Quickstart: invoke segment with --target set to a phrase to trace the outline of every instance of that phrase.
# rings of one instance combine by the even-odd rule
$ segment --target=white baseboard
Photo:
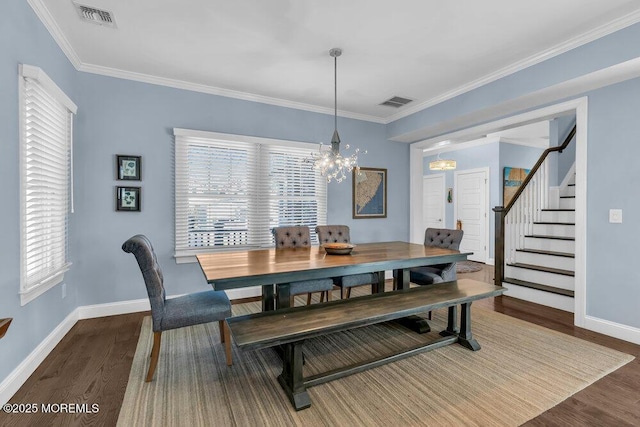
[[[0,384],[0,405],[4,405],[19,389],[33,373],[49,354],[79,320],[78,315],[79,310],[77,309],[72,312],[42,341]]]
[[[495,259],[493,258],[489,258],[486,263],[487,265],[491,265],[491,266],[495,265]]]
[[[640,345],[640,328],[637,328],[586,315],[585,318],[585,329],[604,334],[605,335],[617,338]]]
[[[150,310],[150,303],[148,298],[135,300],[123,301],[111,303],[82,306],[77,308],[79,319],[88,319],[116,315],[125,314]]]

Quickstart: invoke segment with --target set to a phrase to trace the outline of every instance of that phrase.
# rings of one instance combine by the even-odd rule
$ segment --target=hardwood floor
[[[112,426],[116,424],[138,339],[143,318],[149,312],[144,312],[79,321],[14,396],[9,403],[22,404],[58,404],[63,403],[88,404],[88,413],[73,414],[63,413],[7,414],[0,412],[0,426]],[[636,359],[604,378],[572,396],[562,403],[525,424],[529,426],[640,426],[640,346],[574,327],[573,314],[507,297],[499,297],[494,300],[485,300],[475,304],[552,329],[634,355]],[[485,266],[481,272],[464,274],[459,276],[493,283],[493,268]],[[93,411],[92,404],[98,404],[98,411]]]

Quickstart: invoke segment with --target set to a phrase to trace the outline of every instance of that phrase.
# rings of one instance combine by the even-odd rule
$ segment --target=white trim
[[[65,274],[69,269],[70,263],[68,263],[66,268],[57,272],[57,273],[50,277],[44,280],[37,284],[35,284],[30,288],[19,292],[20,296],[21,306],[23,306],[32,301],[50,289],[63,282]]]
[[[4,405],[21,387],[45,359],[49,354],[79,320],[78,315],[78,308],[72,312],[31,352],[0,384],[0,404]]]
[[[410,202],[409,219],[409,240],[411,243],[424,244],[424,233],[422,220],[423,196],[423,182],[424,170],[423,159],[424,155],[421,148],[411,144],[410,149],[410,167],[409,198]]]
[[[294,141],[260,137],[249,136],[236,134],[230,134],[215,132],[178,128],[173,129],[175,136],[184,136],[209,139],[217,140],[225,142],[240,142],[258,144],[264,144],[295,147],[300,148],[308,148],[317,151],[320,143]]]
[[[480,123],[487,123],[531,107],[555,103],[563,99],[578,97],[586,92],[635,78],[640,77],[640,57],[572,79],[499,103],[487,108],[482,109],[433,124],[402,134],[391,137],[388,140],[400,142],[417,143],[423,148],[428,148],[427,142],[437,143],[445,139],[455,140],[456,130],[471,126],[481,127]],[[482,135],[505,129],[497,129],[484,125],[489,131],[467,134],[467,138],[477,138]],[[552,117],[534,117],[534,120],[528,123],[519,123],[523,125],[551,118]]]
[[[487,263],[485,264],[490,265],[492,266],[495,265],[495,259],[493,258],[488,258]]]
[[[31,78],[38,81],[39,84],[51,95],[58,101],[63,104],[66,108],[74,114],[77,114],[77,106],[64,92],[40,67],[23,64],[19,64],[19,74],[24,77]]]
[[[133,300],[83,306],[81,306],[76,309],[78,318],[80,320],[103,317],[115,315],[126,314],[150,310],[150,302],[148,298]]]
[[[36,15],[40,20],[49,32],[54,40],[77,71],[82,66],[83,65],[79,57],[59,27],[46,6],[45,2],[42,0],[27,0],[28,3],[34,11]]]
[[[620,339],[636,344],[640,345],[640,328],[637,328],[622,324],[605,320],[591,316],[585,316],[585,328],[602,334]]]
[[[575,164],[576,168],[575,211],[575,275],[574,279],[575,287],[574,293],[575,309],[574,322],[576,326],[585,327],[587,291],[588,278],[587,273],[587,172],[588,112],[588,99],[584,97],[579,99],[575,109],[576,119],[576,156]]]
[[[385,125],[423,110],[490,83],[567,52],[568,51],[591,42],[625,28],[634,24],[640,22],[640,11],[635,11],[631,13],[583,34],[538,53],[464,85],[406,109],[386,118]]]
[[[567,173],[563,179],[562,183],[560,184],[559,189],[566,189],[568,186],[570,180],[575,172],[576,164],[575,160],[574,162]]]
[[[481,167],[483,168],[478,168],[462,170],[456,170],[454,173],[454,191],[456,195],[454,198],[454,226],[458,216],[458,210],[457,195],[459,194],[458,187],[458,174],[465,174],[483,172],[485,175],[485,183],[484,187],[485,197],[485,234],[484,238],[485,254],[484,260],[480,261],[486,264],[490,255],[490,215],[491,211],[490,202],[490,167]]]

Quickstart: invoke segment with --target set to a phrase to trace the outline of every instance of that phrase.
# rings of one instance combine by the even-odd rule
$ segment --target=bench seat
[[[283,349],[283,370],[278,379],[296,409],[301,410],[311,405],[306,388],[426,351],[457,342],[472,350],[479,350],[480,346],[471,334],[470,315],[470,306],[473,301],[500,295],[504,292],[504,288],[473,280],[463,279],[457,281],[365,296],[326,303],[234,317],[226,319],[236,345],[243,350],[253,350],[281,345]],[[398,353],[307,378],[302,377],[302,343],[307,339],[324,335],[402,318],[407,316],[430,311],[445,307],[449,308],[448,328],[440,333],[443,337],[431,343],[404,350]],[[460,328],[457,324],[457,305],[462,306]]]

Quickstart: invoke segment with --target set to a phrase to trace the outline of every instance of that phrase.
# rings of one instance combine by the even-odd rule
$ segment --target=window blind
[[[306,159],[311,151],[308,144],[299,145],[260,138],[229,135],[227,140],[220,134],[175,129],[175,238],[177,255],[191,251],[272,246],[273,242],[271,231],[272,227],[288,225],[306,225],[310,227],[314,238],[313,228],[317,225],[326,223],[326,182]]]
[[[68,98],[59,99],[60,90],[51,83],[41,70],[35,67],[31,67],[23,71],[21,116],[22,122],[21,159],[21,232],[22,236],[21,257],[21,297],[24,304],[50,287],[62,281],[64,272],[68,270],[70,264],[68,260],[68,225],[71,191],[71,163],[72,117],[75,106],[71,103],[73,111],[68,108]]]

